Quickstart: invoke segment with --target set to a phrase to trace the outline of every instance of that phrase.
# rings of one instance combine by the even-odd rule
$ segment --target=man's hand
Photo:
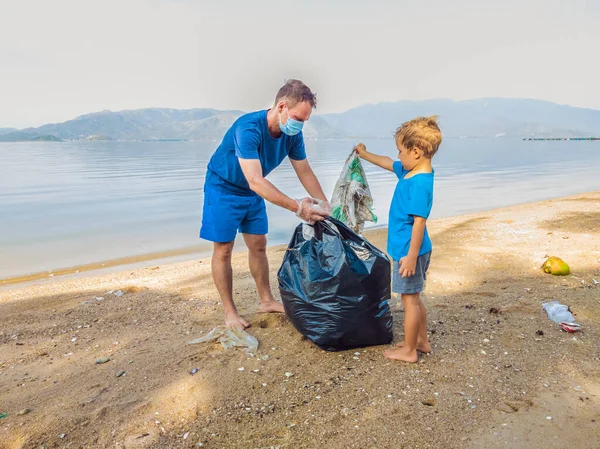
[[[318,221],[321,221],[330,215],[330,208],[328,203],[320,201],[316,199],[307,197],[300,200],[296,200],[298,204],[298,210],[296,214],[299,218],[312,225]],[[327,208],[323,207],[325,204]]]
[[[360,158],[364,158],[364,157],[367,152],[366,146],[362,143],[358,143],[354,148],[354,151],[357,153]]]
[[[416,269],[416,265],[418,257],[408,255],[400,259],[399,264],[400,265],[399,272],[402,278],[412,277],[415,273]]]
[[[332,212],[332,209],[330,204],[329,201],[325,200],[320,202],[319,207],[323,209],[327,214],[327,216],[330,216]]]

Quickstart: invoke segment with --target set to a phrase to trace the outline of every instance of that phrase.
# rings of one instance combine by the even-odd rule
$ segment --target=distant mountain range
[[[455,101],[444,99],[420,101],[404,101],[363,105],[342,113],[330,114],[314,114],[305,127],[304,136],[310,139],[370,138],[390,138],[400,123],[420,115],[437,115],[445,137],[587,137],[600,135],[600,110],[579,108],[538,100],[498,98],[486,98],[477,100]],[[67,122],[17,130],[9,128],[0,128],[0,141],[47,140],[187,140],[220,139],[231,125],[244,112],[236,110],[195,109],[185,110],[158,108],[119,111],[104,111],[83,115]]]
[[[19,130],[15,129],[17,128],[0,128],[0,135],[8,134]]]

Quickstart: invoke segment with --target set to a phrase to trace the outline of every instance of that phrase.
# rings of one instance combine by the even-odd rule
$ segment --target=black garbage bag
[[[301,224],[296,228],[278,273],[279,288],[286,314],[298,331],[324,350],[333,351],[391,343],[393,336],[393,320],[389,305],[391,292],[390,281],[390,262],[386,255],[339,221],[331,218],[313,225]]]

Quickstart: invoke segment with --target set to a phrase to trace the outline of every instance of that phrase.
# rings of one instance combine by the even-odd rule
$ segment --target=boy
[[[387,358],[414,363],[418,361],[417,351],[425,353],[431,352],[431,346],[427,338],[426,311],[419,294],[423,289],[432,249],[432,245],[426,227],[426,221],[432,208],[434,173],[431,160],[442,142],[442,135],[437,123],[437,116],[416,118],[401,125],[396,132],[395,137],[399,161],[394,161],[390,158],[369,153],[363,144],[358,144],[355,148],[360,157],[380,167],[394,172],[399,179],[393,196],[389,214],[387,251],[394,261],[392,291],[401,294],[405,314],[404,329],[404,341],[398,344],[396,348],[387,350],[383,353]]]

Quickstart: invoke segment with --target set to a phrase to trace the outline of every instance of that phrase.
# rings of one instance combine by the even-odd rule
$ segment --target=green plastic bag
[[[334,190],[330,203],[332,208],[332,217],[344,223],[354,231],[359,234],[363,231],[365,222],[370,221],[376,223],[378,218],[373,212],[373,201],[364,170],[362,166],[360,158],[354,150],[346,161],[344,167],[336,184]]]

